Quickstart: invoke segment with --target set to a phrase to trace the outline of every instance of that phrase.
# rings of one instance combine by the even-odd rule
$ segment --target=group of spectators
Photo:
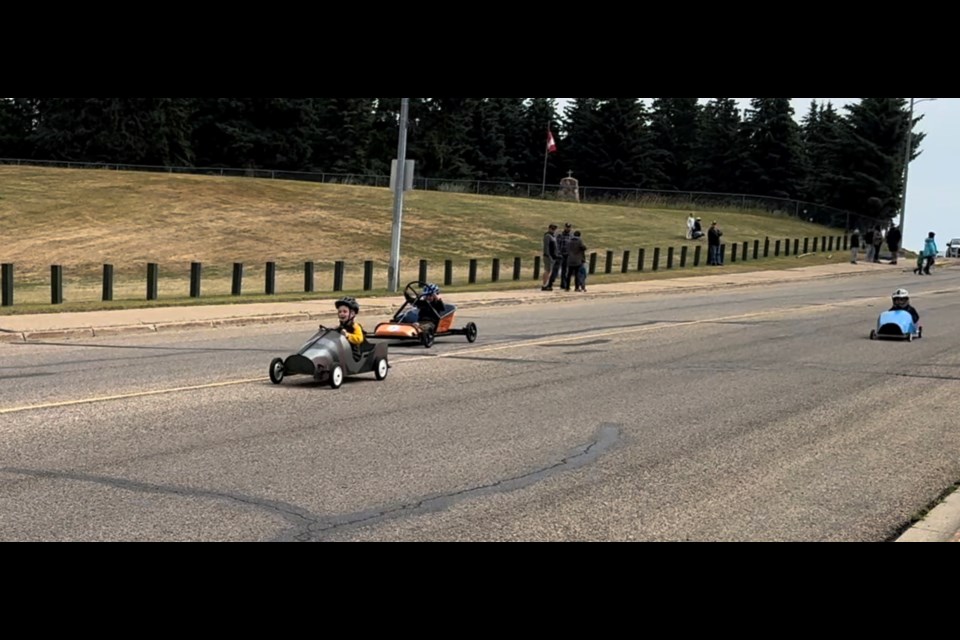
[[[583,241],[581,231],[573,229],[572,223],[566,223],[562,232],[558,232],[559,227],[555,224],[550,224],[543,238],[543,255],[544,267],[541,291],[553,291],[554,284],[560,278],[560,289],[569,292],[573,283],[576,292],[586,292],[586,279],[587,275],[586,260],[587,248]]]

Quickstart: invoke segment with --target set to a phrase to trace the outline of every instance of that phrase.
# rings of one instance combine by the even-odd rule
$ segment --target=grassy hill
[[[15,264],[16,304],[49,301],[49,265],[64,265],[68,301],[97,300],[102,264],[115,265],[119,300],[127,287],[132,298],[141,297],[146,262],[159,263],[162,274],[178,280],[169,295],[181,296],[191,261],[204,263],[204,296],[229,294],[229,275],[234,261],[249,265],[246,291],[263,290],[257,281],[267,261],[277,262],[279,292],[302,292],[304,261],[316,261],[318,270],[317,291],[329,290],[323,275],[337,259],[348,263],[347,288],[360,288],[363,260],[375,261],[377,288],[385,285],[391,238],[393,195],[389,189],[248,178],[232,178],[103,170],[0,166],[0,226],[3,230],[0,262]],[[514,256],[524,258],[524,286],[531,285],[533,256],[539,255],[543,232],[548,224],[570,222],[581,231],[591,252],[614,251],[618,262],[623,251],[646,248],[648,262],[653,249],[701,244],[684,240],[687,209],[666,209],[412,191],[405,198],[401,272],[415,280],[419,259],[431,260],[431,278],[442,279],[442,260],[454,260],[458,276],[472,257],[488,266],[493,257],[503,260],[503,280],[510,281]],[[725,232],[725,242],[814,237],[841,233],[789,217],[750,211],[698,211],[706,228],[714,218]],[[773,261],[754,262],[752,268],[771,268]],[[482,266],[480,282],[489,281],[489,267]]]

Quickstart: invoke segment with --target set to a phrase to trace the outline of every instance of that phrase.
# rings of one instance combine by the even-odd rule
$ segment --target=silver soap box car
[[[389,371],[388,344],[381,342],[376,343],[368,342],[356,348],[337,330],[328,328],[321,325],[319,330],[298,352],[286,358],[276,358],[270,363],[269,373],[271,382],[279,386],[287,376],[301,375],[310,376],[320,382],[327,381],[333,389],[340,389],[346,376],[353,376],[372,372],[378,381],[386,379]]]

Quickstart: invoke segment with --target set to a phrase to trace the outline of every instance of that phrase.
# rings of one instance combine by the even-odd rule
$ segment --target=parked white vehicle
[[[944,255],[949,258],[954,257],[960,257],[960,238],[955,238],[950,240],[947,244],[944,250]]]

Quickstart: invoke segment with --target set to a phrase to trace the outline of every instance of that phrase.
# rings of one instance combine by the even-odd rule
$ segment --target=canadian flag
[[[548,153],[553,153],[557,151],[557,146],[554,138],[552,133],[548,128],[547,146],[546,148]]]

